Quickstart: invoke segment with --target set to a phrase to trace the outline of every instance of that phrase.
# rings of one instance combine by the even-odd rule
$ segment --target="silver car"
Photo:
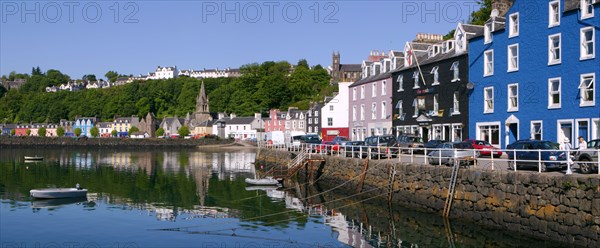
[[[458,142],[454,143],[449,142],[438,145],[433,151],[428,153],[428,160],[429,164],[436,165],[440,164],[453,165],[456,161],[461,165],[470,165],[474,164],[476,152],[475,153],[471,144],[467,142]]]

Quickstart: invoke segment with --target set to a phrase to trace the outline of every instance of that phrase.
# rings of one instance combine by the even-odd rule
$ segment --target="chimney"
[[[222,112],[219,112],[218,115],[218,119],[222,119],[225,118],[226,114]]]
[[[514,0],[493,0],[492,3],[492,9],[494,9],[498,10],[498,16],[500,17],[504,17],[508,11],[512,6],[514,4]]]
[[[230,119],[236,118],[236,114],[235,113],[231,113],[230,115]]]
[[[261,113],[255,113],[254,117],[256,118],[254,119],[261,119],[262,117]]]

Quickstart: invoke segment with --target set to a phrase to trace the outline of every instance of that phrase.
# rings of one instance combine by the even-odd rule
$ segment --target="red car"
[[[502,156],[502,151],[498,150],[496,147],[492,146],[489,142],[481,140],[480,140],[467,139],[463,141],[466,142],[471,143],[474,149],[478,150],[478,152],[477,156],[490,156],[493,154],[494,157],[498,157]]]

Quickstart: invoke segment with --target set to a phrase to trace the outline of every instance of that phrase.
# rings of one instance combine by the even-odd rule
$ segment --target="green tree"
[[[492,1],[494,0],[479,0],[481,1],[477,1],[477,3],[480,7],[480,9],[471,13],[469,23],[475,25],[483,25],[490,17],[492,9]]]
[[[189,135],[190,133],[190,131],[188,127],[187,126],[183,126],[179,128],[178,131],[179,136],[182,138]]]
[[[106,77],[109,82],[115,82],[119,76],[119,74],[115,71],[108,71],[104,76]]]
[[[0,84],[0,98],[2,98],[5,94],[7,91],[7,90],[4,86]]]
[[[111,132],[112,137],[117,137],[118,132],[117,131],[113,129]]]
[[[300,67],[304,67],[306,69],[310,69],[310,67],[306,59],[303,59],[299,60],[296,66],[296,68]]]
[[[90,129],[90,133],[92,137],[97,138],[99,135],[99,131],[98,127],[95,126]]]
[[[82,132],[81,128],[75,128],[74,130],[74,134],[77,138],[78,137],[82,134]]]
[[[128,134],[130,137],[134,132],[138,132],[140,130],[135,126],[133,126],[129,129]]]
[[[56,131],[58,137],[63,137],[65,135],[65,131],[63,127],[58,127]]]
[[[97,81],[96,76],[93,74],[87,74],[83,76],[82,79],[82,80],[91,81]]]
[[[46,137],[47,132],[46,128],[42,127],[38,129],[38,136],[42,137]]]
[[[30,136],[31,132],[31,130],[29,129],[26,130],[26,135],[29,136]]]
[[[14,130],[13,128],[10,132],[11,137],[12,136],[15,136],[16,132],[15,128]]]
[[[164,134],[165,132],[163,128],[158,128],[156,131],[156,135],[157,137],[161,137],[165,135]]]

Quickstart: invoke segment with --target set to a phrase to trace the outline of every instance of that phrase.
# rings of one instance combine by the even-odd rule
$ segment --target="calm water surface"
[[[347,198],[333,206],[326,203],[343,197],[331,192],[313,200],[322,204],[311,204],[296,197],[294,193],[305,194],[313,189],[294,187],[289,191],[265,187],[247,187],[243,178],[255,176],[253,163],[257,154],[252,150],[221,150],[209,151],[187,150],[161,150],[37,149],[22,149],[0,148],[0,247],[316,247],[369,247],[373,246],[388,247],[398,246],[405,247],[511,247],[520,246],[553,247],[562,245],[492,230],[485,230],[466,224],[449,225],[436,216],[403,209],[354,202]],[[86,199],[34,200],[29,196],[29,189],[51,187],[73,187],[77,182],[90,191]],[[44,162],[25,163],[23,156],[42,155]],[[346,206],[337,210],[334,206]]]

